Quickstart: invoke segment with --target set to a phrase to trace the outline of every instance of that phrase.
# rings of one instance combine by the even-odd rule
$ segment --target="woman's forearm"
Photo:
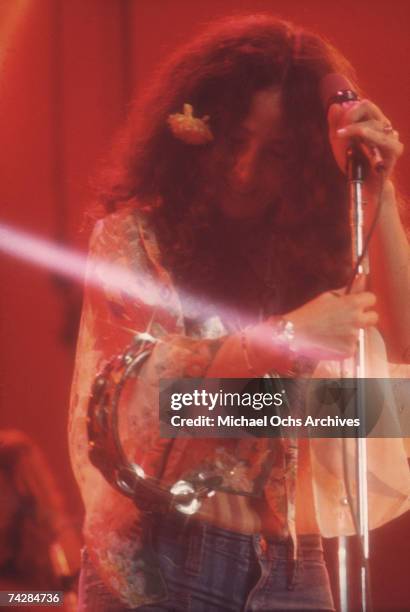
[[[393,183],[387,181],[383,190],[380,215],[375,232],[371,241],[369,250],[370,260],[370,288],[377,296],[377,310],[379,314],[379,328],[385,340],[389,357],[394,362],[410,362],[410,249],[404,228],[401,222]],[[371,221],[372,211],[376,210],[377,202],[369,202],[369,213],[366,219],[368,226]]]

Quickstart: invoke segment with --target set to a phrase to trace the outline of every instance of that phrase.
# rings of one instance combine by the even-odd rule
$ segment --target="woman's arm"
[[[370,275],[369,286],[377,298],[377,311],[379,315],[379,327],[385,340],[389,358],[397,362],[410,362],[410,247],[400,218],[395,191],[391,178],[394,166],[404,150],[398,134],[391,126],[390,122],[375,104],[367,100],[356,102],[350,102],[339,105],[332,105],[329,111],[329,136],[335,158],[341,170],[344,171],[345,165],[346,148],[351,141],[356,139],[365,145],[364,149],[369,159],[369,170],[364,189],[366,202],[365,225],[368,231],[380,202],[380,214],[369,250]],[[384,169],[381,173],[374,169],[374,146],[379,150],[384,164]]]
[[[377,308],[379,315],[379,328],[385,340],[388,354],[390,360],[397,363],[410,363],[410,247],[400,218],[393,184],[387,180],[383,189],[380,215],[376,230],[370,245],[370,286],[378,298]],[[372,211],[376,208],[377,202],[372,202],[370,206]]]

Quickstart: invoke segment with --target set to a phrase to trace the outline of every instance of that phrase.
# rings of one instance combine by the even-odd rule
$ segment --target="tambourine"
[[[132,377],[137,377],[142,367],[150,355],[157,340],[149,334],[140,332],[126,351],[110,360],[94,381],[88,406],[87,429],[90,461],[101,473],[109,484],[122,494],[132,499],[138,508],[146,512],[168,512],[174,510],[187,515],[195,514],[200,508],[202,499],[213,495],[223,479],[219,476],[200,471],[197,476],[189,481],[179,480],[169,489],[163,488],[157,479],[147,476],[141,466],[128,460],[121,442],[119,433],[118,412],[119,402],[126,382]]]

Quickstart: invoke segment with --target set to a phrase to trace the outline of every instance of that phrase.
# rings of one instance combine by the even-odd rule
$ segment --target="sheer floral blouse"
[[[84,533],[87,550],[101,578],[109,589],[126,605],[133,607],[158,600],[162,595],[162,581],[154,561],[149,561],[144,553],[145,516],[132,501],[115,490],[89,461],[86,419],[91,387],[96,376],[112,357],[123,352],[138,333],[148,332],[157,340],[152,351],[121,408],[121,436],[129,457],[144,468],[145,473],[158,478],[164,486],[169,486],[203,466],[217,462],[227,465],[225,483],[236,489],[249,489],[268,468],[259,502],[243,496],[219,492],[203,504],[196,518],[244,533],[264,532],[287,538],[292,544],[293,555],[297,555],[297,534],[318,533],[328,537],[354,532],[343,480],[341,440],[327,438],[310,440],[249,438],[241,439],[160,439],[158,418],[158,386],[160,378],[251,377],[240,334],[224,324],[223,316],[213,316],[197,325],[188,324],[185,300],[176,288],[171,274],[161,262],[161,255],[153,232],[141,214],[125,209],[98,221],[91,237],[84,301],[72,389],[69,433],[72,463],[86,510]],[[374,528],[405,512],[409,506],[410,479],[403,438],[368,440],[369,525]],[[387,364],[382,340],[375,329],[369,334],[372,376],[387,377]],[[321,362],[312,375],[320,377],[337,376],[337,363]],[[354,440],[348,440],[348,455],[351,461],[354,454]],[[397,410],[390,392],[387,410]],[[272,367],[281,374],[280,363]]]

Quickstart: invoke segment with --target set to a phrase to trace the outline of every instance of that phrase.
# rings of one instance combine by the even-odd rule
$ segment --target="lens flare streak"
[[[0,227],[0,251],[9,255],[82,283],[87,279],[87,285],[104,291],[112,295],[116,294],[123,299],[133,299],[158,308],[166,308],[169,313],[176,314],[178,300],[169,301],[165,304],[164,297],[165,285],[160,282],[156,282],[139,270],[132,271],[118,264],[113,263],[100,258],[88,257],[84,254],[44,239],[37,238],[27,232],[19,231],[3,223]],[[195,296],[178,287],[178,298],[186,303],[195,303],[199,317],[205,319],[210,317],[209,310],[206,306],[204,298],[199,299]],[[228,308],[222,304],[214,304],[216,312],[226,320],[237,320],[238,312]],[[203,311],[201,312],[201,302]]]

